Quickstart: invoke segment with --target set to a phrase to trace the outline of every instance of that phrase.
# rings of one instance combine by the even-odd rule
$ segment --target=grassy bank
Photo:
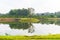
[[[28,22],[35,23],[36,23],[40,21],[41,20],[39,20],[35,18],[20,18],[22,19],[18,21],[23,23],[27,22],[30,23]]]
[[[34,36],[0,36],[0,40],[60,40],[60,34],[55,34],[57,35],[46,35]]]
[[[0,18],[0,23],[2,23],[9,22],[7,23],[16,22],[27,23],[29,22],[34,23],[41,21],[35,18]]]

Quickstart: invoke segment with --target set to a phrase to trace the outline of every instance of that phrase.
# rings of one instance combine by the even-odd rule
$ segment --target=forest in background
[[[0,13],[0,18],[30,18],[28,17],[37,18],[60,18],[60,11],[53,13],[46,12],[44,13],[32,13],[30,16],[30,12],[29,9],[22,8],[24,9],[12,9],[7,13],[6,14]]]

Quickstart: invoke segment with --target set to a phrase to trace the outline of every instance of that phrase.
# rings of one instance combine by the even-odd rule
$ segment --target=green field
[[[0,40],[60,40],[60,34],[52,35],[48,34],[50,35],[45,35],[35,36],[37,35],[33,36],[0,36]]]
[[[35,23],[36,23],[40,21],[41,20],[39,20],[35,18],[19,18],[22,19],[18,21],[23,23],[27,22],[30,23],[28,22]]]

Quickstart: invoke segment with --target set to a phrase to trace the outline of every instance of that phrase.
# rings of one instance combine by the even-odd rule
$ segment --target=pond
[[[27,36],[36,35],[42,35],[55,34],[60,34],[60,21],[46,21],[44,22],[36,23],[32,23],[32,26],[28,27],[29,26],[26,24],[24,24],[24,26],[23,26],[19,24],[6,24],[0,23],[0,35],[29,35]],[[26,27],[25,25],[26,25],[27,25]]]

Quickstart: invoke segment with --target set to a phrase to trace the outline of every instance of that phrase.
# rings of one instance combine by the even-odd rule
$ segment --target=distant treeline
[[[40,18],[60,18],[60,12],[51,13],[47,12],[43,13],[36,13],[30,14],[30,11],[27,9],[23,9],[25,8],[21,9],[13,9],[8,12],[9,13],[3,14],[1,12],[0,17],[1,18],[25,18],[29,17]]]
[[[37,13],[36,15],[40,17],[51,18],[60,18],[60,12],[51,13],[47,12],[43,13]]]
[[[3,14],[1,12],[0,17],[6,18],[9,17],[9,18],[13,17],[14,18],[22,17],[26,17],[30,14],[29,13],[28,9],[23,9],[25,8],[21,9],[13,9],[8,12],[9,13]]]

